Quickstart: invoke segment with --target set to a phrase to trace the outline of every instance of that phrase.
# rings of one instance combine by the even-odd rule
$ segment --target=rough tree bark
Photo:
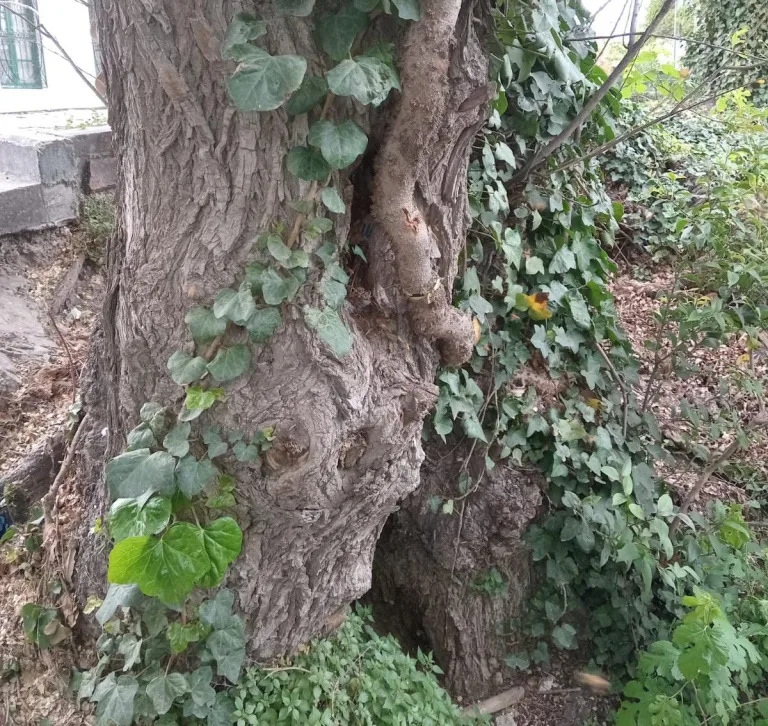
[[[485,452],[473,452],[469,442],[451,439],[445,444],[432,440],[427,446],[421,486],[405,500],[399,512],[391,517],[379,541],[375,559],[373,591],[369,597],[386,613],[388,627],[398,633],[406,644],[415,633],[418,645],[431,649],[445,673],[445,682],[450,691],[471,701],[494,695],[513,680],[513,672],[503,665],[503,657],[511,651],[510,644],[501,637],[498,630],[511,618],[521,616],[531,577],[530,554],[521,537],[539,512],[543,482],[538,474],[526,473],[501,464],[481,477]],[[449,497],[464,466],[479,486],[456,505],[453,516],[429,512],[428,500],[433,495]],[[492,568],[496,568],[508,584],[507,596],[489,597],[472,589],[473,582]]]
[[[228,385],[228,400],[215,410],[218,423],[250,433],[275,425],[277,444],[261,464],[226,464],[238,477],[238,518],[245,532],[243,551],[229,580],[248,625],[250,653],[259,659],[290,651],[332,622],[335,613],[370,588],[373,551],[386,518],[419,483],[422,421],[436,398],[437,342],[450,361],[459,362],[468,354],[471,325],[448,308],[457,259],[467,229],[466,166],[472,139],[482,122],[488,97],[487,58],[476,29],[488,25],[487,9],[473,0],[422,0],[423,20],[403,27],[381,14],[370,33],[395,40],[404,91],[371,114],[345,99],[336,99],[331,116],[354,117],[369,130],[369,152],[357,168],[334,179],[352,211],[335,224],[336,239],[345,240],[350,229],[375,222],[365,247],[370,265],[351,269],[353,284],[341,316],[355,337],[351,354],[337,361],[302,321],[301,305],[318,303],[317,269],[291,305],[284,305],[282,329],[255,354],[251,372]],[[284,171],[285,151],[306,136],[307,118],[290,119],[282,112],[238,114],[228,100],[224,80],[232,65],[220,61],[219,42],[236,11],[254,11],[269,20],[264,46],[271,52],[303,54],[317,73],[325,68],[313,42],[311,21],[276,15],[267,3],[243,3],[232,0],[95,0],[109,93],[109,111],[119,163],[119,226],[108,252],[109,289],[101,334],[93,345],[84,397],[90,420],[76,480],[88,505],[81,524],[77,570],[79,595],[105,589],[105,540],[88,532],[94,517],[104,512],[103,463],[121,450],[143,402],[151,400],[178,407],[181,393],[167,375],[166,360],[177,349],[192,349],[183,318],[190,306],[210,303],[216,291],[241,278],[245,264],[259,254],[254,237],[278,219],[290,225],[296,214],[289,205],[307,189]],[[417,260],[430,288],[427,303],[419,286],[405,285],[409,267],[403,256],[406,215],[418,220],[417,238],[427,258]],[[310,253],[316,244],[303,239],[298,243]]]

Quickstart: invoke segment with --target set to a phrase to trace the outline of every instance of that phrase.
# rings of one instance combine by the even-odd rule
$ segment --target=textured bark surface
[[[182,393],[166,374],[166,361],[176,349],[192,350],[183,315],[194,304],[210,304],[216,291],[238,281],[248,260],[259,258],[254,238],[277,219],[291,225],[296,214],[288,205],[306,189],[284,171],[284,155],[291,145],[304,142],[307,118],[289,119],[283,111],[262,114],[234,112],[223,82],[231,66],[220,61],[218,47],[229,20],[240,10],[257,11],[269,21],[263,46],[274,53],[296,53],[308,57],[315,72],[323,69],[312,39],[311,21],[275,16],[268,5],[219,0],[95,0],[110,96],[110,116],[119,162],[119,230],[108,252],[109,287],[102,336],[94,345],[85,400],[91,422],[78,472],[91,509],[83,519],[78,569],[80,595],[104,589],[104,540],[87,533],[93,518],[104,511],[103,461],[119,452],[143,402],[152,400],[178,408]],[[369,590],[374,547],[388,515],[419,483],[422,420],[435,401],[434,378],[438,357],[430,342],[412,330],[403,312],[407,306],[391,264],[393,251],[383,231],[377,227],[362,242],[371,264],[352,271],[353,283],[341,317],[355,336],[351,353],[338,361],[304,324],[300,306],[319,303],[317,265],[293,304],[283,306],[283,325],[270,343],[257,349],[250,372],[228,385],[228,400],[215,408],[217,423],[250,434],[269,426],[276,427],[276,445],[264,462],[246,465],[227,459],[224,467],[238,476],[238,518],[245,532],[244,548],[229,580],[248,623],[251,654],[261,659],[292,650],[324,627],[343,606]],[[467,224],[465,180],[468,149],[484,113],[483,102],[459,109],[478,88],[486,88],[487,64],[474,28],[471,2],[459,11],[453,38],[441,46],[445,96],[430,148],[422,154],[416,182],[424,216],[429,225],[445,293],[449,294]],[[333,180],[353,210],[335,225],[339,241],[370,219],[370,166],[376,149],[387,143],[387,120],[397,113],[397,96],[369,115],[350,101],[336,99],[330,118],[355,117],[370,130],[371,143],[361,168]],[[379,37],[397,32],[397,26],[384,15],[370,32]],[[311,254],[317,243],[297,242]]]
[[[538,512],[542,494],[538,477],[499,465],[484,476],[477,490],[457,505],[453,516],[428,512],[428,498],[433,495],[444,496],[450,492],[470,447],[450,440],[448,444],[429,443],[420,488],[405,500],[400,511],[389,520],[377,547],[374,572],[374,587],[369,598],[379,605],[391,626],[407,644],[409,635],[417,632],[421,647],[431,648],[445,673],[446,684],[452,693],[474,700],[494,695],[509,683],[512,673],[501,662],[509,650],[497,629],[512,617],[519,616],[530,585],[531,567],[530,554],[521,537]],[[508,598],[482,596],[471,588],[473,581],[494,566],[509,584]],[[483,464],[471,460],[468,472],[476,474]]]

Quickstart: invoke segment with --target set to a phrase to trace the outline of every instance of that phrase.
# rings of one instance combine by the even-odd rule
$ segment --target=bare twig
[[[77,377],[75,363],[69,346],[58,325],[52,312],[49,307],[47,312],[52,325],[63,346],[68,357],[70,374],[72,386],[72,403],[76,403],[77,393]]]
[[[620,78],[674,4],[676,0],[665,0],[658,12],[648,27],[634,44],[630,45],[625,55],[598,90],[593,94],[564,130],[547,143],[543,148],[536,152],[530,160],[516,177],[517,182],[523,180],[529,173],[546,159],[574,134],[591,115],[603,99]]]
[[[623,435],[626,437],[628,425],[629,395],[626,385],[618,373],[615,367],[601,346],[595,341],[595,347],[610,370],[615,381],[622,391],[623,401]]]
[[[51,517],[55,506],[55,502],[58,491],[62,483],[66,478],[73,461],[81,440],[82,432],[86,429],[85,424],[88,418],[88,413],[86,413],[81,421],[69,447],[67,454],[55,479],[49,490],[42,499],[43,511],[46,524],[52,521]]]

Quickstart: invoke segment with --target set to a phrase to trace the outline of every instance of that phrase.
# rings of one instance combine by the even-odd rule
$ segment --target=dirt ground
[[[37,441],[66,424],[73,401],[72,376],[78,377],[86,356],[90,332],[98,316],[105,285],[99,268],[86,260],[75,291],[55,319],[58,333],[45,312],[59,283],[66,275],[83,245],[77,233],[66,229],[21,236],[12,241],[0,240],[0,265],[27,280],[26,292],[55,348],[47,358],[27,362],[19,370],[23,385],[0,399],[0,478],[17,464]],[[78,726],[91,723],[87,705],[81,711],[68,690],[72,669],[89,665],[90,651],[77,649],[69,639],[51,651],[41,651],[27,641],[21,626],[20,609],[26,602],[48,602],[60,607],[67,625],[74,625],[78,614],[61,583],[42,578],[43,564],[33,531],[31,541],[22,535],[0,547],[0,726]],[[496,719],[502,726],[602,726],[608,723],[617,698],[593,691],[577,682],[577,673],[584,667],[577,654],[557,654],[548,668],[535,667],[520,676],[519,684],[525,688],[524,700]],[[671,273],[664,268],[638,274],[638,268],[626,264],[612,284],[618,315],[641,360],[640,381],[635,392],[641,398],[652,366],[652,355],[642,343],[655,334],[654,314],[659,310],[663,293],[671,284]],[[746,340],[734,339],[727,347],[696,353],[701,372],[684,381],[666,371],[662,395],[652,408],[663,428],[678,425],[673,412],[684,395],[706,401],[715,394],[720,379],[745,365]],[[682,493],[696,481],[699,471],[687,456],[679,456],[662,471],[670,484]],[[707,496],[742,501],[748,496],[738,482],[712,477],[705,491]],[[749,450],[738,455],[742,461],[768,463],[764,438],[757,438]],[[757,412],[757,403],[736,392],[733,399],[746,420]],[[759,376],[766,377],[766,360],[757,354],[748,362]],[[61,512],[61,529],[66,530],[67,519],[79,507],[75,500]],[[58,563],[66,574],[68,557],[64,547]]]

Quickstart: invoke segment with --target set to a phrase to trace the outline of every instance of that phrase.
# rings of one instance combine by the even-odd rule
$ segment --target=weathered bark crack
[[[400,287],[408,300],[411,322],[416,333],[439,343],[444,363],[459,366],[471,357],[474,335],[472,319],[451,305],[452,280],[441,280],[435,260],[442,254],[416,194],[419,177],[425,173],[443,123],[450,92],[451,51],[463,0],[426,0],[422,5],[422,19],[413,24],[403,44],[404,50],[401,60],[403,92],[399,108],[377,159],[373,211],[392,243]]]

